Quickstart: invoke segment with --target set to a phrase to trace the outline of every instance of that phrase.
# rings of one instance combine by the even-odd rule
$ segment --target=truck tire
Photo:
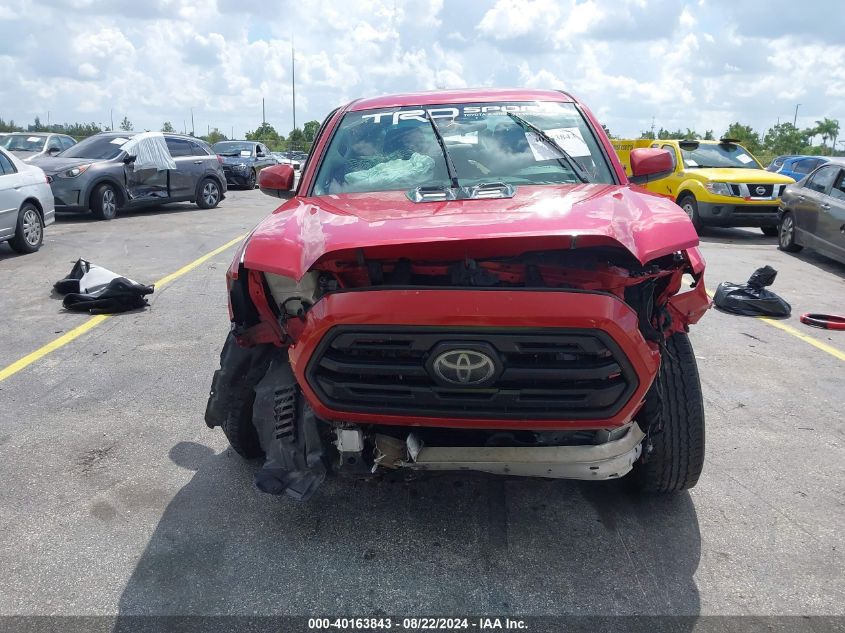
[[[263,456],[258,434],[253,422],[253,406],[255,399],[255,386],[267,371],[273,350],[264,346],[248,349],[239,347],[234,335],[230,333],[227,337],[220,355],[220,369],[215,371],[205,416],[206,425],[210,427],[220,426],[234,451],[244,459],[253,459]]]
[[[695,356],[687,334],[677,333],[668,338],[657,380],[661,381],[658,391],[662,391],[661,405],[658,409],[663,428],[649,437],[651,447],[644,446],[643,456],[636,462],[632,471],[627,477],[635,490],[641,493],[667,493],[681,491],[695,486],[702,471],[705,452],[705,425],[703,399]]]
[[[697,232],[701,233],[703,226],[698,210],[697,202],[695,198],[692,194],[684,194],[678,201],[677,203],[687,214],[692,222]]]

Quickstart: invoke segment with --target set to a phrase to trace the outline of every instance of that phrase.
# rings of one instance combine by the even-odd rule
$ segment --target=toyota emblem
[[[464,386],[476,386],[484,384],[496,374],[496,363],[489,355],[476,350],[466,349],[452,349],[443,352],[435,357],[431,366],[437,377],[448,383]]]
[[[758,186],[755,190],[758,196],[763,196],[766,192],[766,188],[762,186]]]

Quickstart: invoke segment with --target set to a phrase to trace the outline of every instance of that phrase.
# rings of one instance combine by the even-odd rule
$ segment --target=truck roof
[[[362,99],[351,102],[347,109],[350,111],[424,105],[436,105],[446,103],[468,103],[490,101],[552,101],[569,103],[577,102],[572,96],[564,92],[555,90],[529,89],[510,89],[479,88],[475,89],[449,90],[428,91],[388,95]]]

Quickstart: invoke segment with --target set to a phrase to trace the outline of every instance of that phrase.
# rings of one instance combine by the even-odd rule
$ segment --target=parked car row
[[[222,159],[202,140],[180,134],[106,132],[89,137],[78,143],[63,135],[7,134],[0,142],[0,241],[7,241],[18,252],[33,252],[42,245],[44,227],[54,221],[54,211],[91,211],[96,219],[110,220],[122,209],[189,201],[204,209],[216,208],[227,192],[227,180]],[[56,142],[67,147],[59,152],[52,151]]]
[[[749,151],[734,139],[722,139],[718,141],[690,140],[662,140],[637,139],[613,141],[613,145],[630,174],[629,153],[637,147],[659,148],[669,152],[672,159],[672,171],[642,184],[647,190],[672,198],[687,213],[697,230],[710,226],[742,226],[759,227],[766,236],[778,235],[778,210],[781,196],[786,186],[795,182],[792,177],[767,171]]]
[[[630,174],[630,154],[633,149],[643,147],[667,150],[672,158],[672,170],[642,183],[646,189],[674,200],[688,215],[699,232],[708,226],[758,226],[766,236],[778,236],[781,250],[796,252],[807,246],[845,264],[845,160],[819,156],[789,155],[777,156],[765,170],[753,155],[735,140],[725,139],[718,141],[637,139],[633,140],[614,140],[613,144],[626,170]]]
[[[308,157],[307,153],[299,151],[289,151],[285,152],[274,152],[273,156],[276,160],[277,164],[284,164],[289,165],[297,171],[301,169]]]

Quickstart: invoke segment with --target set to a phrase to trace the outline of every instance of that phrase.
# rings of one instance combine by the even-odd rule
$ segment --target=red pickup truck
[[[687,329],[709,309],[696,231],[686,214],[673,202],[630,183],[610,142],[591,112],[570,95],[555,90],[442,90],[358,100],[331,112],[323,123],[297,185],[290,165],[271,166],[259,174],[262,192],[287,200],[254,229],[238,250],[227,274],[231,325],[213,381],[205,418],[209,427],[221,426],[234,450],[246,458],[265,458],[255,482],[261,491],[308,499],[327,475],[378,476],[405,468],[417,471],[481,471],[500,475],[599,480],[624,477],[640,492],[672,492],[696,485],[704,459],[704,401]],[[644,148],[631,151],[631,181],[642,183],[672,170],[671,157],[664,150]]]

